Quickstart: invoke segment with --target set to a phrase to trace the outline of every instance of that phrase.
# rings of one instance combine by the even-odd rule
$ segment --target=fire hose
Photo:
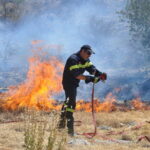
[[[93,83],[92,90],[91,98],[92,110],[92,118],[94,127],[94,131],[89,133],[80,133],[82,134],[78,133],[78,135],[83,135],[87,137],[88,138],[93,138],[97,133],[97,129],[95,116],[94,109],[94,87],[95,83]],[[76,121],[79,123],[81,123],[81,121]]]
[[[94,127],[94,131],[93,132],[85,133],[77,133],[77,135],[83,135],[87,137],[88,138],[92,138],[97,135],[104,139],[104,140],[108,140],[113,142],[120,143],[117,140],[109,138],[108,136],[111,135],[122,135],[126,133],[126,132],[130,130],[124,130],[119,132],[115,132],[111,131],[105,134],[106,135],[101,135],[97,133],[97,128],[95,116],[94,105],[94,90],[95,90],[94,88],[95,84],[93,83],[91,96],[92,112],[92,119]],[[140,136],[137,141],[138,142],[143,141],[141,140],[145,139],[149,142],[150,142],[150,138],[147,136]],[[140,124],[132,128],[131,129],[131,130],[135,130],[140,128],[144,125],[141,123]],[[7,123],[12,123],[21,122],[22,120],[21,121],[17,120],[19,121],[14,121],[0,122],[0,124]],[[74,121],[78,123],[79,123],[78,126],[81,125],[82,122],[80,121]],[[145,121],[148,123],[150,123],[150,121]]]
[[[108,140],[114,142],[119,143],[117,140],[107,137],[109,135],[122,135],[124,134],[128,131],[130,130],[125,130],[118,132],[109,132],[104,135],[101,135],[97,133],[97,128],[95,116],[94,105],[94,93],[95,87],[94,89],[95,84],[93,82],[92,91],[91,97],[92,111],[92,119],[94,127],[94,131],[93,132],[85,133],[77,133],[77,135],[83,135],[88,138],[92,138],[97,135],[98,135],[104,139],[104,140]],[[139,142],[144,139],[145,139],[149,142],[150,142],[150,138],[147,136],[140,136],[137,141],[138,142]],[[141,123],[137,125],[134,127],[130,129],[132,130],[136,130],[142,127],[143,125],[143,123]],[[79,125],[81,125],[81,121],[75,121],[79,123]],[[148,123],[150,123],[149,121],[145,121]]]

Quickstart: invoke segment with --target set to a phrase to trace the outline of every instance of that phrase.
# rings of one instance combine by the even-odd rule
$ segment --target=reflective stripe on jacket
[[[64,87],[70,87],[74,86],[75,87],[79,86],[79,83],[81,81],[75,78],[79,75],[81,75],[86,71],[87,71],[91,74],[95,72],[96,68],[95,67],[89,59],[88,60],[84,60],[80,55],[79,53],[79,52],[72,55],[67,59],[64,70],[63,75],[63,79],[62,83]]]

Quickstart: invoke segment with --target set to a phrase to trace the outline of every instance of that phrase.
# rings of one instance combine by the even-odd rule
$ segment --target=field
[[[0,113],[0,150],[49,150],[53,149],[66,150],[101,150],[105,149],[106,150],[146,150],[150,149],[150,143],[144,138],[137,142],[140,136],[150,137],[150,110],[140,110],[136,111],[134,110],[125,112],[119,111],[109,112],[111,113],[102,112],[96,113],[97,131],[97,135],[90,139],[82,135],[75,135],[74,137],[70,137],[66,134],[66,130],[62,131],[58,131],[56,127],[58,119],[59,112],[50,112],[52,113],[44,112],[31,111],[9,112],[4,112],[4,111]],[[81,126],[75,126],[75,133],[82,133],[93,132],[94,128],[92,122],[91,112],[84,112],[78,111],[74,113],[75,120],[79,120],[82,121]]]

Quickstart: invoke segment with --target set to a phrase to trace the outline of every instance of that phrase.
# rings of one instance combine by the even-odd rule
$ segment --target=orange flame
[[[142,102],[140,98],[139,97],[135,99],[133,99],[131,103],[134,108],[134,109],[139,110],[149,110],[150,108],[150,106],[146,106],[146,104]]]
[[[51,109],[60,109],[60,106],[56,106],[54,100],[52,100],[52,96],[62,90],[61,83],[61,76],[63,68],[63,64],[54,57],[53,57],[48,61],[42,61],[37,57],[32,57],[29,62],[30,64],[29,70],[27,74],[27,79],[25,82],[14,88],[10,88],[10,90],[4,94],[7,95],[7,99],[5,96],[6,101],[3,105],[4,109],[11,110],[15,110],[19,108],[27,107],[31,107],[37,109],[42,109],[46,110]]]
[[[57,101],[52,99],[53,95],[58,93],[63,90],[62,89],[61,83],[62,73],[64,67],[62,63],[57,59],[55,57],[51,57],[51,59],[47,61],[46,60],[42,61],[40,56],[38,55],[38,56],[30,58],[29,61],[29,70],[27,74],[27,78],[24,82],[17,86],[11,86],[7,92],[0,94],[0,96],[5,101],[0,101],[0,106],[7,110],[14,110],[27,107],[30,108],[34,108],[38,110],[59,110],[61,109],[61,105],[59,105]],[[116,99],[112,94],[113,93],[109,93],[106,97],[103,102],[97,99],[94,100],[94,110],[97,112],[109,112],[117,110],[117,106],[115,105]],[[83,100],[79,100],[78,102],[77,100],[76,110],[91,112],[92,107],[91,102],[86,102]],[[131,103],[136,110],[146,109],[146,110],[150,109],[150,107],[145,105],[142,101],[138,98],[131,101],[133,102]],[[42,41],[36,40],[31,42],[33,46],[35,46],[33,51],[39,51],[39,55],[44,57],[48,55],[42,51],[43,47],[42,48]],[[120,88],[116,88],[113,90],[117,93],[122,89]],[[54,48],[58,49],[61,47],[57,47],[54,45],[50,48]]]
[[[98,99],[95,99],[94,102],[94,110],[97,112],[109,112],[114,111],[116,110],[116,106],[115,106],[114,102],[116,102],[116,100],[114,96],[113,97],[112,93],[109,93],[106,97],[104,102],[101,103]],[[83,100],[79,100],[81,101],[77,101],[77,104],[76,109],[81,111],[84,110],[87,112],[91,112],[91,102],[86,102]]]
[[[31,42],[32,45],[36,45],[43,42],[40,40],[34,40],[32,41]]]
[[[116,107],[114,103],[116,102],[116,98],[111,94],[113,93],[109,93],[106,97],[104,102],[99,105],[95,105],[98,107],[96,107],[96,111],[98,112],[102,111],[107,112],[115,111],[116,109]]]

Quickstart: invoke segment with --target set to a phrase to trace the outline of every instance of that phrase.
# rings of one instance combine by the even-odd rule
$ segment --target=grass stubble
[[[142,142],[137,143],[138,136],[150,136],[150,123],[145,121],[150,121],[150,111],[134,111],[122,112],[118,111],[109,113],[102,112],[100,113],[96,113],[97,129],[98,135],[91,139],[87,139],[85,136],[78,135],[73,138],[69,137],[67,133],[66,129],[59,131],[57,127],[59,116],[59,112],[47,112],[30,110],[26,110],[18,113],[16,112],[0,112],[0,150],[79,150],[104,150],[102,149],[109,150],[147,150],[150,148],[150,144],[146,140],[140,141]],[[92,132],[94,129],[92,123],[92,118],[90,113],[86,112],[75,112],[74,114],[75,120],[82,120],[82,126],[75,126],[75,132],[77,133]],[[118,143],[106,141],[102,139],[100,135],[104,135],[111,131],[114,132],[119,132],[124,130],[128,130],[125,134],[115,135],[108,135],[108,138],[118,140],[131,141],[128,143]],[[89,145],[81,144],[68,144],[68,141],[72,140],[77,139],[84,140],[88,141]],[[136,130],[131,129],[142,122],[142,127]],[[111,128],[107,130],[100,129],[100,126],[105,126]],[[15,122],[10,122],[13,121],[18,120]],[[102,140],[104,142],[98,142]]]

